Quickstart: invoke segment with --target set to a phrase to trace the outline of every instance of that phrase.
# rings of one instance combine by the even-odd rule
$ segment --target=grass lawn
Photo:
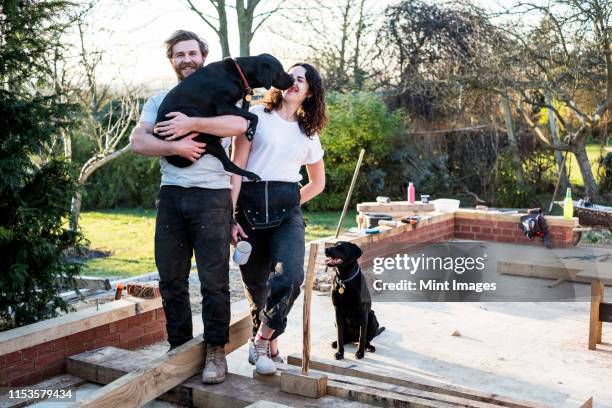
[[[574,154],[569,154],[567,159],[568,163],[566,163],[569,174],[570,182],[571,184],[583,186],[584,184],[580,170],[576,159]],[[598,163],[602,153],[601,146],[598,144],[592,144],[586,146],[587,153],[595,179],[599,182],[598,171]],[[603,153],[604,157],[607,152],[604,149]]]
[[[132,276],[155,271],[155,266],[153,249],[154,245],[155,210],[127,209],[119,210],[82,212],[80,224],[85,236],[90,242],[90,250],[109,252],[109,256],[90,259],[86,263],[82,274],[96,276]],[[339,212],[304,212],[304,217],[307,224],[306,235],[307,241],[333,235],[340,215]],[[356,226],[355,218],[356,212],[348,212],[342,227],[347,228]]]

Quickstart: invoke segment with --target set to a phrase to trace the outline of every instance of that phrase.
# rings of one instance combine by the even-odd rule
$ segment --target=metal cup
[[[232,258],[234,262],[238,265],[243,265],[247,263],[251,253],[252,247],[250,243],[246,241],[239,241],[236,246]]]

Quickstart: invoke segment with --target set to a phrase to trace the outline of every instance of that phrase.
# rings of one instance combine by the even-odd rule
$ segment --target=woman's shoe
[[[249,342],[249,349],[248,361],[251,365],[255,365],[256,359],[256,354],[255,350],[254,339],[250,337]],[[272,355],[270,354],[271,359],[276,363],[285,363],[284,359],[280,356],[280,352],[276,352],[278,353],[276,355]]]
[[[255,361],[255,365],[257,373],[263,375],[270,375],[276,373],[276,366],[270,355],[270,341],[262,339],[257,339],[253,341],[255,354],[254,353]]]

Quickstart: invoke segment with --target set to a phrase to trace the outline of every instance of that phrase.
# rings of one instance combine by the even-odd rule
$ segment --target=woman
[[[234,139],[233,161],[239,166],[260,175],[262,182],[250,183],[238,176],[232,176],[232,197],[236,211],[236,221],[232,228],[232,241],[235,245],[238,239],[246,239],[252,246],[252,252],[247,263],[240,268],[251,308],[254,338],[249,344],[249,360],[260,374],[272,374],[277,370],[273,361],[282,361],[278,349],[278,337],[286,329],[288,313],[299,293],[304,278],[305,228],[300,206],[323,191],[325,183],[323,152],[318,135],[326,125],[327,121],[322,80],[315,68],[308,64],[300,63],[294,65],[288,72],[295,78],[294,86],[284,91],[272,89],[265,95],[262,105],[254,106],[251,110],[259,119],[256,133],[251,143],[243,135]],[[309,180],[308,184],[300,188],[300,169],[305,164]]]

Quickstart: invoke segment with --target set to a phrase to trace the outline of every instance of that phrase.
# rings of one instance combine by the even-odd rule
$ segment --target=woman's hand
[[[195,130],[195,118],[191,118],[180,112],[170,112],[165,116],[172,119],[157,123],[154,130],[159,136],[167,136],[164,140],[170,141],[187,134]]]
[[[240,238],[244,239],[249,237],[244,233],[244,232],[240,225],[237,223],[232,225],[231,230],[231,241],[232,245],[236,246],[239,239]]]

